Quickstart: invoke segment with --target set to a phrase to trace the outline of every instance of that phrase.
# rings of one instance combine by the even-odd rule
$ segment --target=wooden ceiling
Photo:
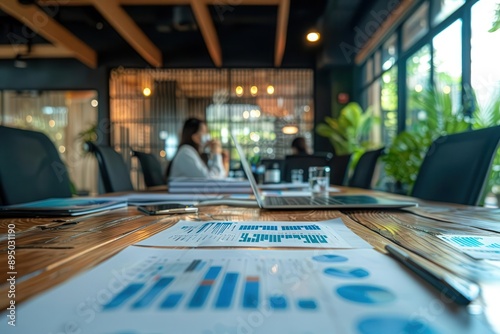
[[[232,0],[224,1],[226,7],[215,8],[224,2],[220,0],[63,0],[23,0],[1,0],[0,5],[0,10],[17,20],[47,42],[29,45],[24,43],[21,36],[19,41],[12,41],[8,44],[0,45],[0,58],[12,59],[21,54],[28,58],[75,58],[91,68],[96,68],[99,64],[99,55],[97,51],[55,18],[51,13],[56,13],[61,7],[78,6],[91,6],[97,10],[104,19],[114,30],[124,40],[152,67],[164,67],[164,57],[168,57],[141,27],[125,8],[135,8],[139,6],[189,6],[202,37],[211,60],[216,67],[222,67],[225,63],[214,16],[214,9],[220,14],[221,10],[231,11],[237,6],[270,6],[276,8],[274,48],[274,66],[281,67],[287,44],[287,34],[289,25],[290,5],[290,0]]]

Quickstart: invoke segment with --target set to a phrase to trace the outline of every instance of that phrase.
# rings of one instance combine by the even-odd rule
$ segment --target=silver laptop
[[[263,196],[258,187],[250,166],[245,158],[244,152],[242,148],[236,140],[235,136],[232,133],[231,136],[240,157],[242,167],[246,174],[250,183],[253,192],[260,208],[269,209],[364,209],[377,208],[394,209],[412,206],[417,206],[417,203],[392,200],[376,196],[356,195],[341,195],[319,196],[303,196],[291,197]]]

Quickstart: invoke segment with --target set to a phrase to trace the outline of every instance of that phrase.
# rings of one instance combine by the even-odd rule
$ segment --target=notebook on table
[[[77,216],[109,210],[128,206],[126,200],[115,200],[92,198],[52,198],[49,199],[26,203],[6,206],[0,206],[0,217],[46,217],[69,216]]]
[[[358,195],[346,195],[314,196],[289,196],[285,197],[273,196],[265,196],[260,192],[250,166],[246,160],[244,152],[233,134],[230,134],[240,157],[242,166],[248,178],[251,187],[260,208],[269,209],[363,209],[395,209],[412,206],[416,206],[417,202],[393,200],[378,196]]]

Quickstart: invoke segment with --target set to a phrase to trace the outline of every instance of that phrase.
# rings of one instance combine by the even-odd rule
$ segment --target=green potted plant
[[[365,113],[357,102],[351,102],[341,110],[338,118],[326,117],[323,123],[318,124],[315,131],[321,136],[328,138],[334,149],[336,155],[340,155],[353,154],[351,166],[353,168],[361,155],[367,150],[374,148],[372,143],[366,140],[371,130],[373,125],[379,122],[379,118],[373,115],[371,108],[368,108]]]
[[[442,135],[456,133],[465,131],[469,128],[470,124],[469,120],[465,116],[463,110],[456,111],[453,107],[452,98],[450,94],[445,93],[439,89],[435,87],[422,90],[421,92],[414,92],[410,98],[412,106],[418,109],[420,116],[410,130],[404,131],[397,135],[387,152],[382,158],[385,164],[385,171],[387,176],[402,185],[405,192],[409,193],[415,181],[420,167],[427,150],[435,139]]]

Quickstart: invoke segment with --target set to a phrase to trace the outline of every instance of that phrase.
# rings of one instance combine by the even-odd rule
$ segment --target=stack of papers
[[[0,206],[0,217],[37,217],[70,216],[77,216],[104,211],[124,207],[128,205],[126,200],[100,198],[53,198],[34,202],[7,206]]]
[[[234,179],[230,178],[222,179],[189,178],[188,178],[177,178],[169,180],[168,189],[170,193],[180,193],[189,194],[193,193],[198,194],[223,194],[246,193],[252,193],[252,190],[249,181],[245,179]]]

